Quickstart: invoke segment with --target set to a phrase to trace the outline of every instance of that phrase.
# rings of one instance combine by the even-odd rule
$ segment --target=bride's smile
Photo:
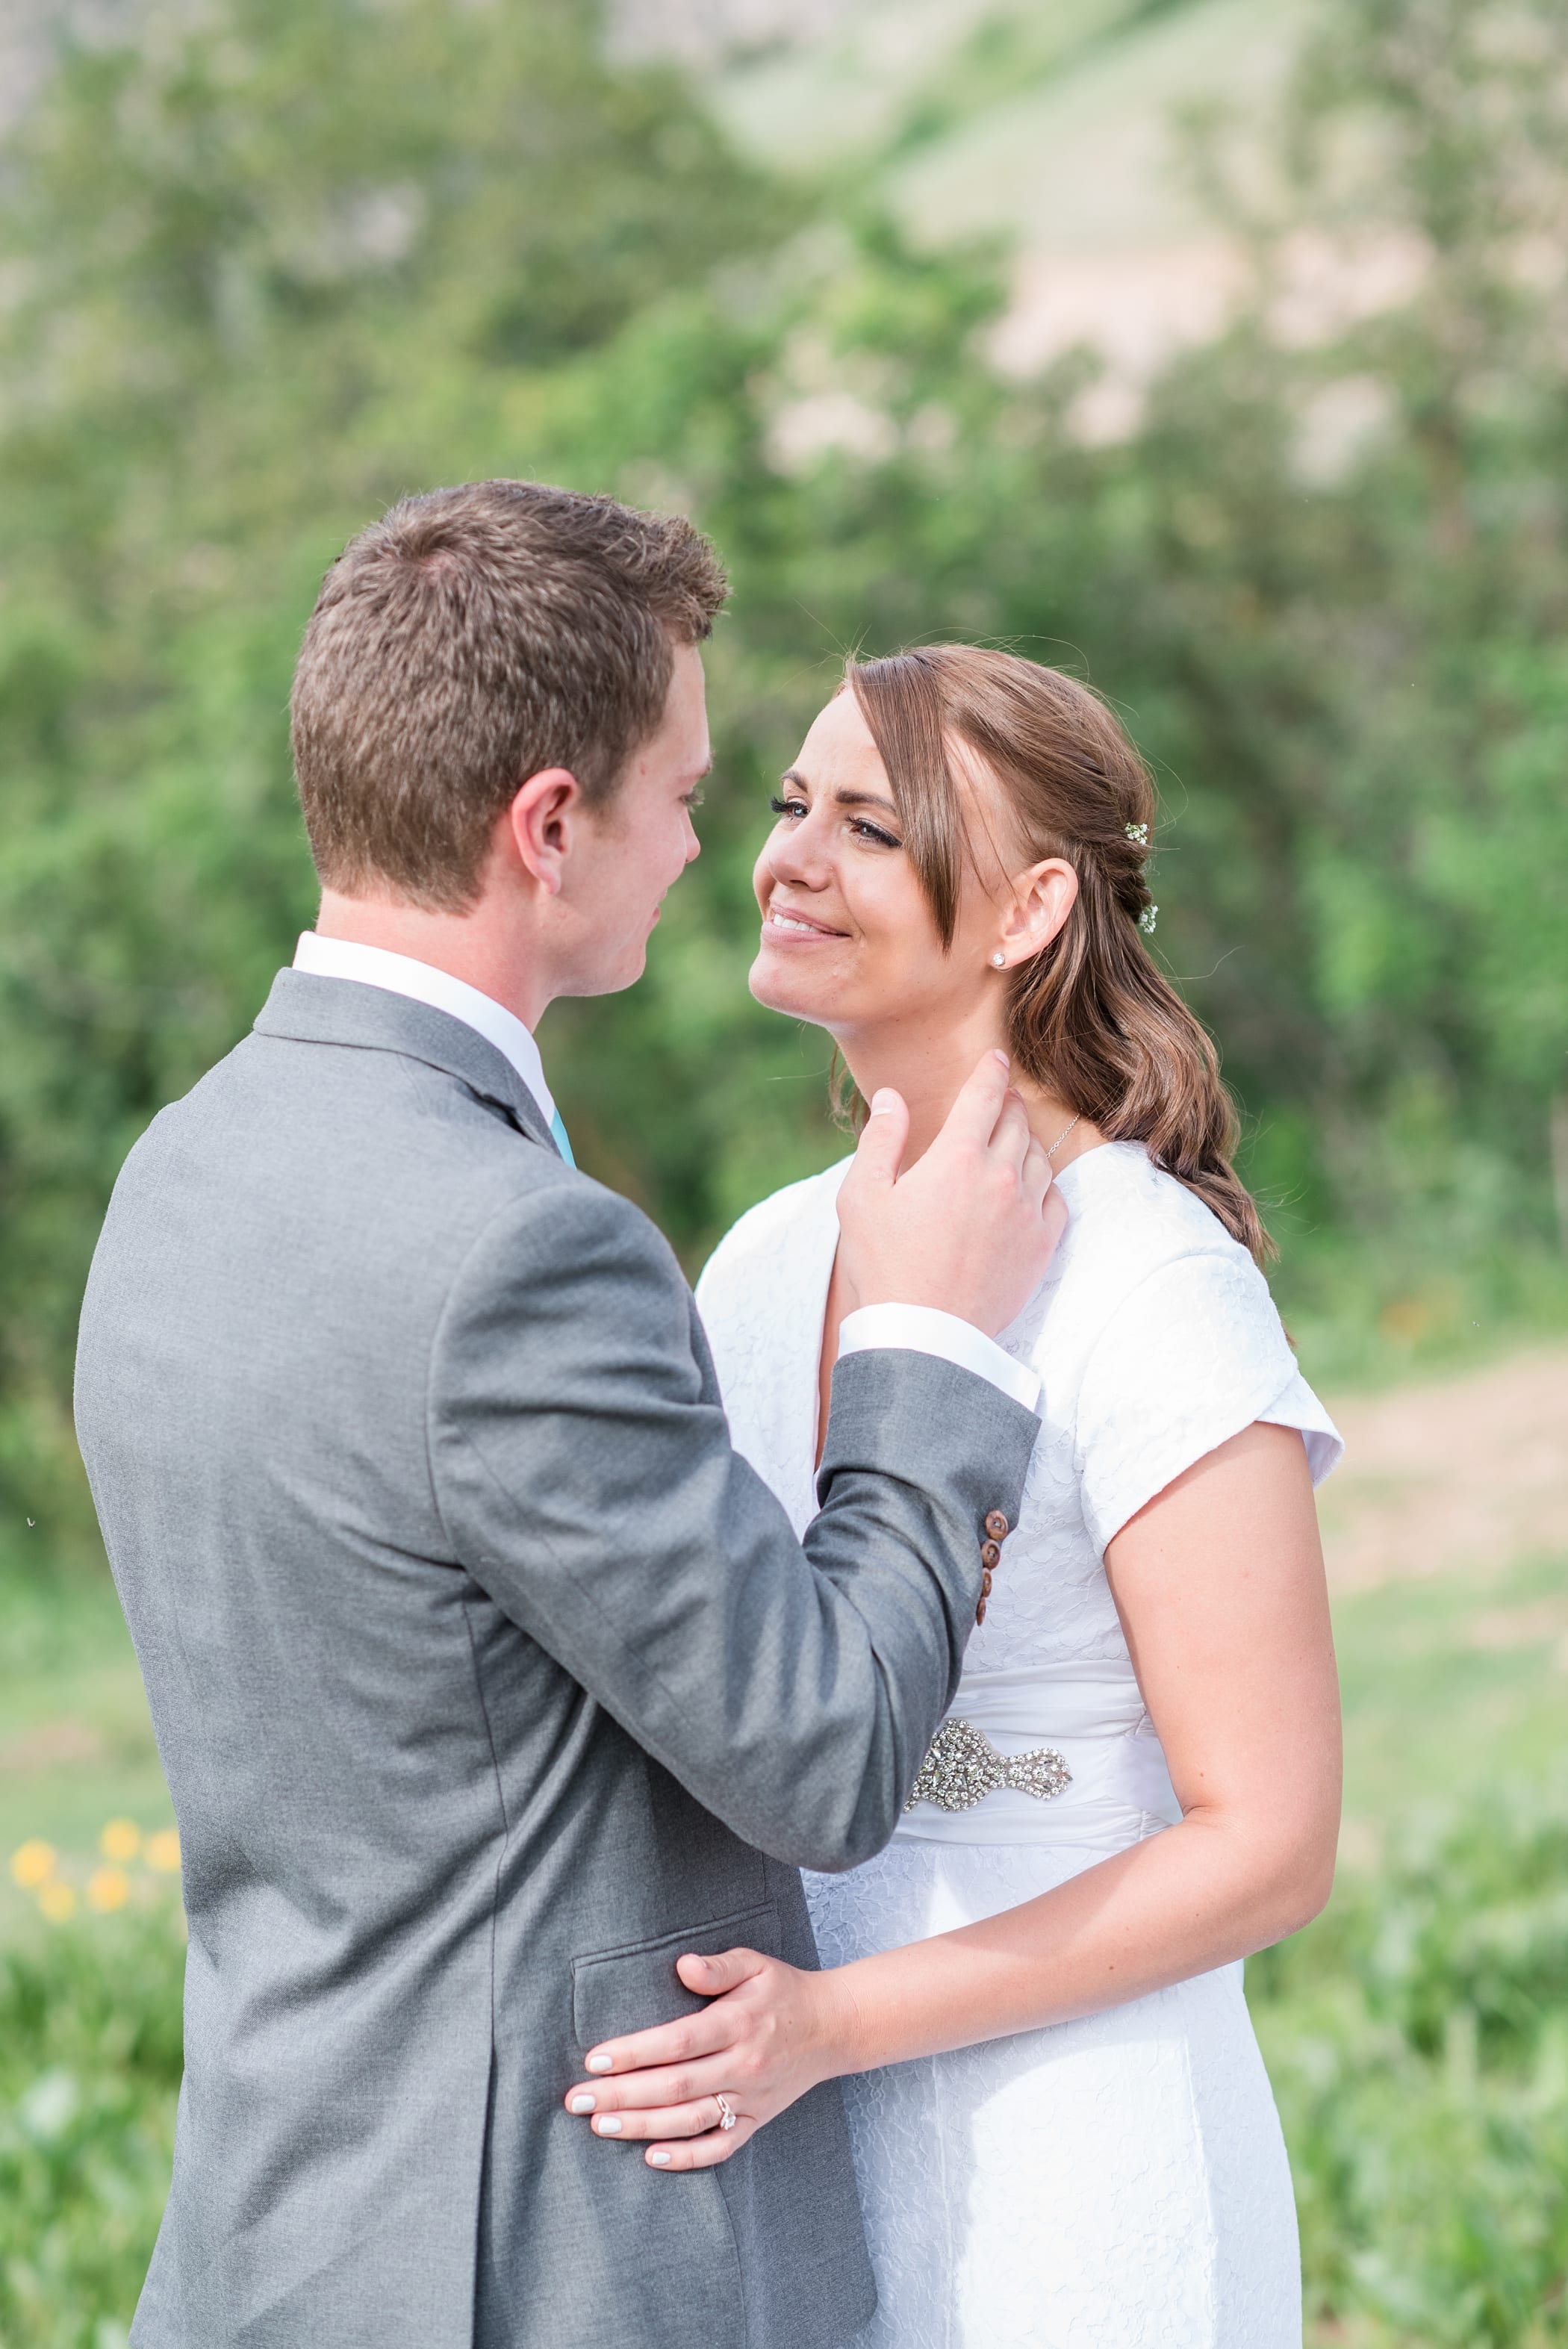
[[[841,937],[848,934],[819,920],[781,905],[776,894],[769,905],[766,918],[765,934],[769,944],[790,943],[797,939],[808,942]]]

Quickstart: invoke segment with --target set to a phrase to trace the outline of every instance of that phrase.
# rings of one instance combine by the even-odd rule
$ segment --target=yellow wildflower
[[[181,1865],[180,1839],[176,1829],[166,1829],[151,1835],[146,1842],[145,1856],[147,1865],[155,1871],[168,1873],[179,1872]]]
[[[109,1865],[95,1870],[87,1886],[87,1898],[92,1907],[100,1911],[109,1911],[121,1908],[129,1897],[130,1886],[129,1878],[122,1869]]]
[[[74,1915],[77,1905],[77,1896],[69,1885],[57,1879],[45,1882],[37,1892],[38,1905],[46,1918],[52,1923],[64,1923]]]
[[[128,1863],[136,1857],[141,1847],[141,1833],[135,1822],[126,1818],[114,1818],[106,1824],[99,1836],[99,1850],[105,1859],[116,1864]]]
[[[13,1854],[10,1864],[12,1876],[16,1885],[23,1889],[35,1889],[53,1875],[57,1855],[50,1845],[35,1837],[25,1842]]]

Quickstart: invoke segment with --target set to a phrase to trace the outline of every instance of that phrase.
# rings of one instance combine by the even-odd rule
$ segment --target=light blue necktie
[[[552,1111],[551,1128],[552,1133],[562,1158],[568,1166],[574,1167],[576,1164],[564,1123],[558,1109]]]

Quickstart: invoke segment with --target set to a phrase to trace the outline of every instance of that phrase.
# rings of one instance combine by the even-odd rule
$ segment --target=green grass
[[[1548,2349],[1568,2338],[1568,1560],[1540,1558],[1477,1583],[1461,1577],[1389,1586],[1341,1600],[1335,1610],[1346,1710],[1347,1826],[1340,1886],[1324,1920],[1249,1968],[1249,1992],[1286,2126],[1300,2201],[1312,2349]],[[181,1940],[168,1885],[134,1868],[129,1907],[49,1928],[29,1897],[9,1887],[0,1960],[0,2349],[120,2349],[161,2209],[177,2087]],[[48,1724],[75,1721],[99,1741],[8,1776],[0,1802],[8,1850],[30,1836],[59,1847],[59,1873],[85,1885],[104,1821],[125,1815],[153,1829],[169,1818],[128,1640],[105,1588],[0,1584],[0,1707],[11,1752],[53,1753]]]
[[[1541,1557],[1479,1585],[1460,1577],[1393,1584],[1337,1600],[1335,1615],[1346,1727],[1346,1768],[1345,1857],[1353,1869],[1367,1869],[1380,1856],[1380,1822],[1404,1823],[1429,1808],[1512,1781],[1545,1783],[1568,1758],[1568,1560]]]
[[[108,1577],[64,1579],[15,1571],[0,1575],[0,1855],[8,1855],[26,1839],[38,1837],[81,1859],[96,1852],[99,1831],[109,1816],[129,1817],[150,1833],[173,1822],[129,1633]],[[26,1931],[36,1912],[5,1872],[0,1876],[0,1945]]]

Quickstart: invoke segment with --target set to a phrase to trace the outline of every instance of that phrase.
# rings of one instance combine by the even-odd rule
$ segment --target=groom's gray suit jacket
[[[1015,1515],[1037,1423],[980,1377],[910,1351],[857,1353],[836,1369],[817,1517],[801,1549],[775,1499],[732,1449],[693,1298],[664,1241],[636,1209],[560,1161],[529,1091],[498,1050],[448,1015],[358,983],[284,972],[252,1034],[136,1145],[116,1189],[83,1308],[77,1424],[111,1559],[141,1662],[181,1831],[189,1924],[185,2064],[170,2199],[131,2337],[155,2349],[826,2349],[860,2327],[873,2304],[837,2085],[818,2089],[717,2170],[662,2176],[562,2109],[593,2042],[693,2007],[672,1971],[678,1953],[741,1944],[815,1963],[796,1867],[846,1868],[885,1843],[955,1682],[979,1586],[983,1514]]]

